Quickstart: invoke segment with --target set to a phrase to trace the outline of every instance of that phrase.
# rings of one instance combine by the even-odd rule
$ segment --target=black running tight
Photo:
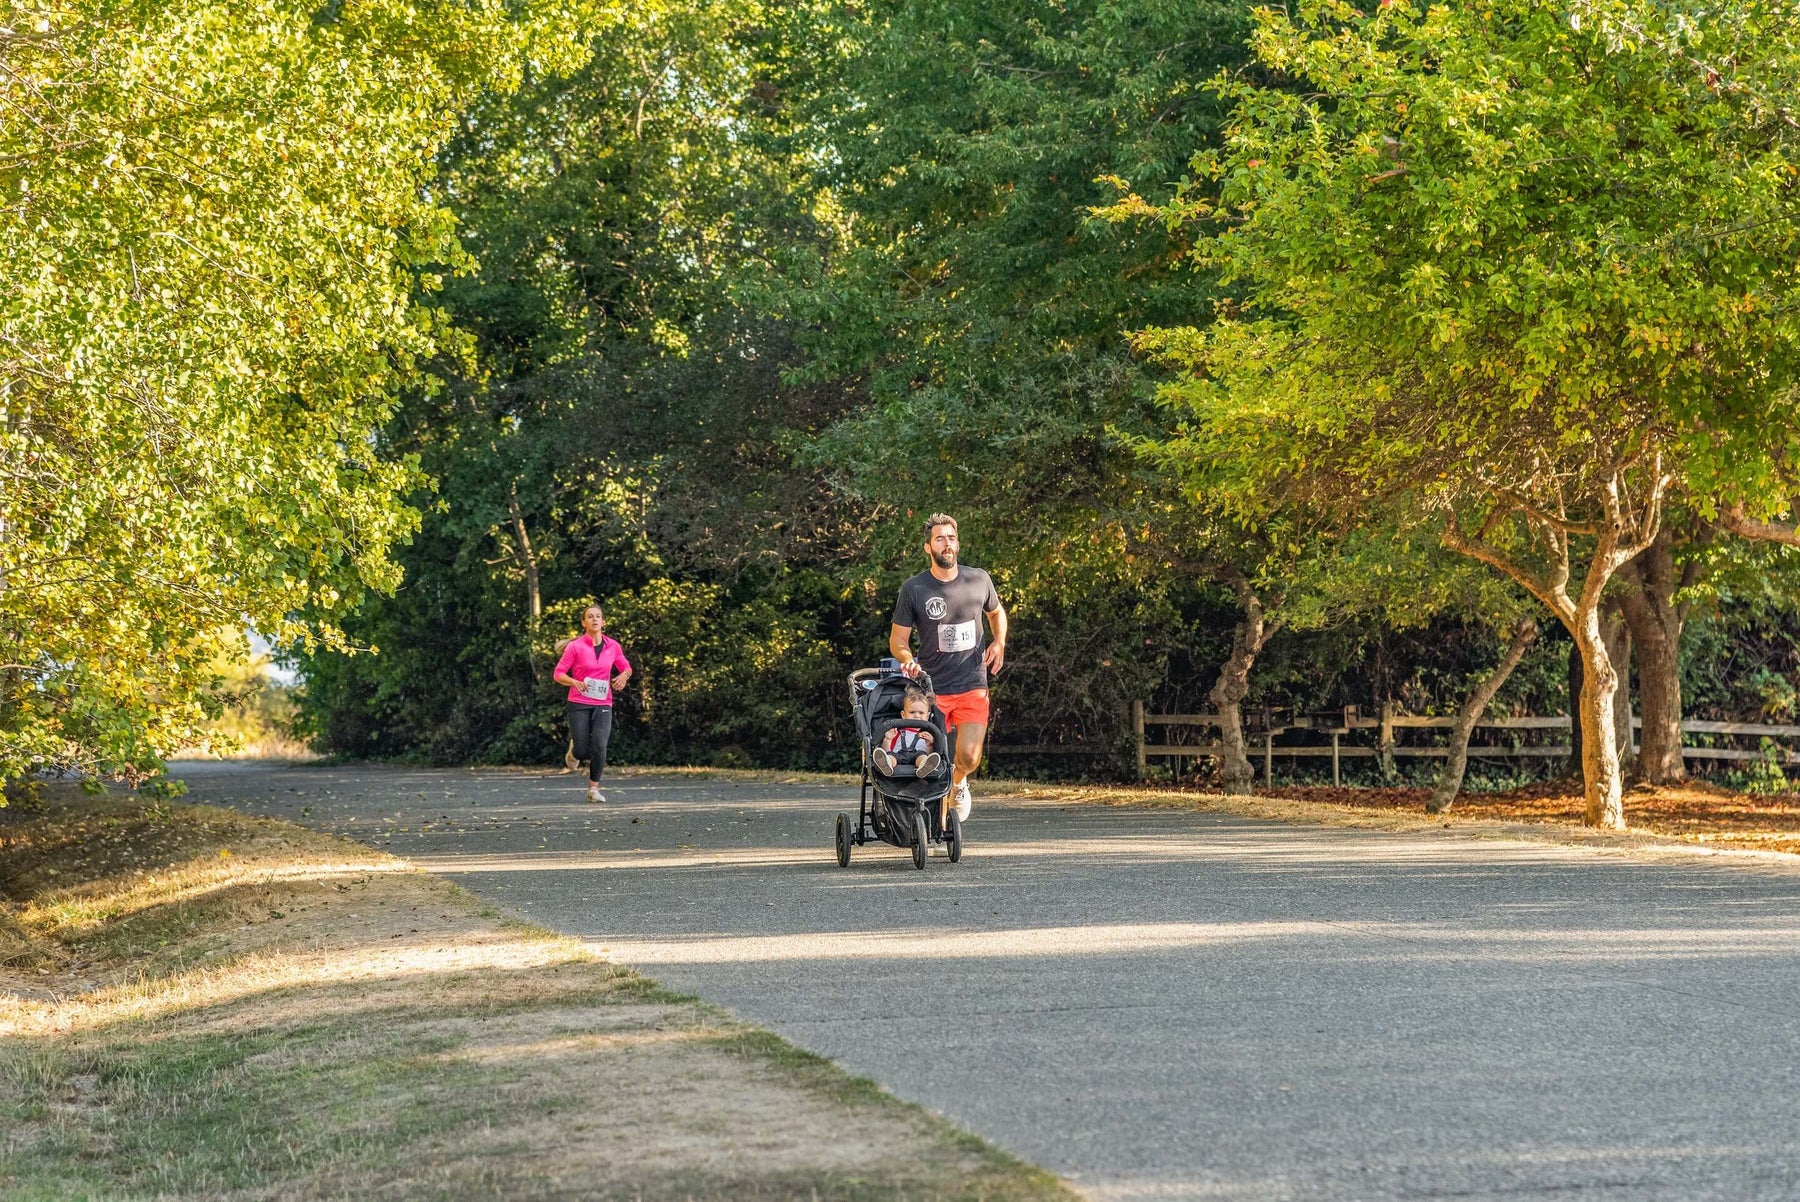
[[[587,760],[589,764],[590,781],[599,781],[604,770],[612,722],[612,706],[590,705],[570,702],[566,704],[567,715],[573,741],[573,753],[577,760]]]

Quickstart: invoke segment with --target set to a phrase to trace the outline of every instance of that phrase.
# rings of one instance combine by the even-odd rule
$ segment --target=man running
[[[928,570],[908,579],[900,589],[892,619],[889,650],[911,676],[922,667],[928,673],[947,727],[956,732],[952,777],[958,817],[967,820],[972,802],[968,780],[980,762],[990,712],[987,675],[1002,670],[1008,629],[1007,618],[988,572],[959,564],[958,526],[954,518],[942,513],[930,515],[925,524],[925,550],[930,562]],[[984,615],[993,639],[985,648],[981,620]],[[921,636],[916,660],[910,645],[915,629]]]

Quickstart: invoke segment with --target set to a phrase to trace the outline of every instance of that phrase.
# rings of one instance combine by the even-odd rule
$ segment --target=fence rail
[[[984,749],[984,754],[1077,755],[1099,755],[1118,754],[1119,748],[1115,746],[1076,743],[1062,744],[989,744]]]
[[[1446,758],[1448,747],[1402,744],[1395,737],[1395,731],[1410,729],[1454,729],[1456,718],[1391,715],[1364,718],[1354,708],[1300,719],[1283,725],[1268,725],[1246,732],[1262,746],[1246,748],[1263,759],[1265,783],[1271,778],[1274,757],[1331,759],[1333,784],[1340,783],[1342,759],[1379,757]],[[1151,757],[1182,758],[1218,757],[1223,747],[1218,741],[1189,743],[1149,742],[1146,735],[1150,727],[1218,727],[1218,715],[1205,713],[1149,714],[1142,702],[1132,702],[1130,718],[1138,770],[1143,773]],[[1683,734],[1800,739],[1800,725],[1687,720],[1680,723]],[[1573,753],[1570,745],[1503,745],[1470,744],[1470,758],[1565,758]],[[1477,730],[1570,730],[1572,720],[1566,715],[1490,718],[1474,723]],[[1683,746],[1685,758],[1725,761],[1755,761],[1765,757],[1760,749]],[[1301,731],[1330,735],[1330,744],[1274,744],[1276,736]],[[1342,745],[1342,736],[1361,730],[1378,730],[1380,746]],[[1779,754],[1784,764],[1800,764],[1800,751],[1784,747]],[[1634,716],[1631,721],[1632,730],[1641,729],[1642,721]]]
[[[1404,744],[1394,739],[1394,732],[1405,730],[1450,730],[1456,725],[1456,718],[1394,715],[1385,718],[1332,714],[1249,732],[1255,743],[1249,750],[1263,759],[1265,782],[1272,776],[1272,759],[1332,759],[1334,784],[1341,780],[1341,760],[1378,757],[1447,758],[1448,747]],[[1217,715],[1206,713],[1150,714],[1141,702],[1132,703],[1131,725],[1140,775],[1151,758],[1216,758],[1223,748],[1218,742],[1152,743],[1146,738],[1149,727],[1217,727]],[[1800,739],[1800,725],[1687,720],[1680,725],[1684,734]],[[988,744],[987,755],[1116,755],[1120,749],[1112,743],[1074,743]],[[1569,744],[1505,745],[1471,743],[1469,757],[1485,759],[1565,759],[1573,753]],[[1572,720],[1566,715],[1526,716],[1478,720],[1477,730],[1569,731]],[[1764,751],[1743,748],[1683,746],[1683,756],[1690,759],[1743,762],[1764,759]],[[1274,744],[1275,736],[1303,731],[1330,735],[1330,744]],[[1382,746],[1343,745],[1342,736],[1361,730],[1378,730]],[[1781,749],[1782,763],[1800,765],[1800,750]],[[1641,729],[1641,720],[1633,716],[1632,729]]]

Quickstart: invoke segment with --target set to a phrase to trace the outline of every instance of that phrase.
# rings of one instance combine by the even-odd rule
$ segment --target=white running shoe
[[[972,796],[966,778],[958,787],[956,793],[955,809],[960,821],[967,822],[972,806]]]
[[[587,801],[591,803],[604,803],[605,797],[597,783],[590,783],[587,792]]]

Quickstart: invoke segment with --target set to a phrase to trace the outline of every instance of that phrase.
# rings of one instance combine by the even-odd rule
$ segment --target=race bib
[[[596,701],[605,701],[610,699],[610,681],[599,677],[589,677],[581,682],[580,690],[583,696]]]
[[[939,650],[946,653],[963,652],[974,649],[977,642],[977,621],[969,621],[964,623],[943,624],[938,627]]]

